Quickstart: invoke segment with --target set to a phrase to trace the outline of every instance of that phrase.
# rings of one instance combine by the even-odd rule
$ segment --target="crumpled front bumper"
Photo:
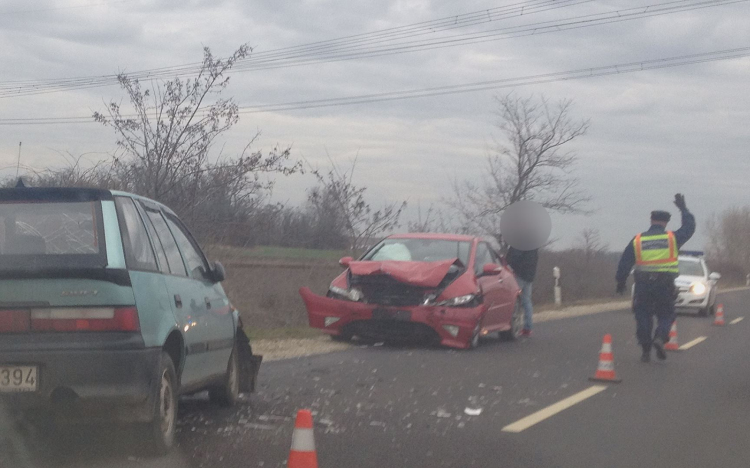
[[[425,325],[433,330],[438,337],[441,345],[458,348],[468,348],[475,328],[482,313],[482,306],[473,307],[415,306],[385,306],[355,302],[325,297],[314,294],[308,287],[302,287],[299,292],[306,306],[310,326],[332,335],[345,335],[358,326],[376,325],[384,323],[394,324],[400,321],[408,323]],[[458,327],[458,334],[454,337],[443,326],[453,325]],[[392,317],[385,319],[373,317],[373,312]],[[326,318],[339,318],[334,322],[326,326]],[[372,327],[382,330],[386,327]]]

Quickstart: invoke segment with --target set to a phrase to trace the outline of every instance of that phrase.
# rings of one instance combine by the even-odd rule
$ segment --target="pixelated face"
[[[514,203],[507,208],[501,217],[500,225],[501,233],[505,242],[519,250],[532,250],[540,248],[547,242],[551,233],[551,218],[543,206],[536,202],[524,200]]]

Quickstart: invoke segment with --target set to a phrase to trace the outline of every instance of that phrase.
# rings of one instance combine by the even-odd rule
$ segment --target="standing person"
[[[513,247],[509,247],[506,257],[506,260],[513,270],[518,284],[521,289],[521,304],[524,309],[524,327],[520,334],[523,336],[531,336],[533,321],[532,317],[533,313],[532,294],[532,284],[535,278],[538,259],[538,249],[530,250],[518,250]]]
[[[635,236],[625,249],[620,260],[616,276],[618,294],[624,294],[626,281],[634,265],[634,280],[633,311],[635,315],[637,329],[636,334],[643,351],[641,362],[649,362],[651,347],[655,348],[657,356],[660,360],[666,359],[664,345],[668,340],[669,331],[675,318],[674,307],[676,292],[674,281],[679,274],[678,265],[679,248],[691,238],[695,230],[695,218],[687,209],[683,195],[676,193],[674,203],[681,212],[682,226],[674,232],[665,230],[671,216],[667,211],[652,211],[651,216],[651,226],[649,230]],[[657,326],[652,338],[653,321],[654,315],[657,320]]]

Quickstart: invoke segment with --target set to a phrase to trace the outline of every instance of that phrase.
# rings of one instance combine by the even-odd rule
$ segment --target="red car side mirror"
[[[349,256],[345,256],[347,257],[344,257],[339,260],[339,264],[343,267],[348,268],[351,261],[352,263],[353,259],[353,258]]]
[[[494,263],[488,263],[483,266],[483,275],[497,275],[501,273],[502,271],[502,266]]]

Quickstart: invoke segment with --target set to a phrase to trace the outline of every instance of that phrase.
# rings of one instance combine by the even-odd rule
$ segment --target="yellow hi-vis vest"
[[[636,262],[635,267],[636,271],[673,273],[679,274],[678,263],[678,246],[673,232],[669,231],[662,234],[650,235],[646,235],[638,234],[634,240],[634,246]]]

